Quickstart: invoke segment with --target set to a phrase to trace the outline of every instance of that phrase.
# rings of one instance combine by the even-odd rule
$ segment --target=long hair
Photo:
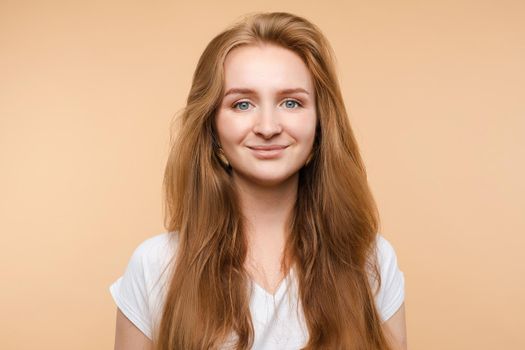
[[[176,136],[172,144],[164,175],[165,227],[179,237],[176,264],[169,283],[159,326],[154,336],[155,350],[198,350],[219,348],[234,334],[234,349],[250,349],[254,340],[254,331],[249,308],[248,279],[244,264],[248,248],[245,233],[245,223],[231,175],[231,168],[224,165],[216,151],[215,113],[222,100],[225,58],[229,51],[242,45],[274,44],[291,50],[302,58],[314,81],[318,121],[311,160],[299,170],[297,200],[288,221],[288,233],[282,267],[294,266],[298,281],[299,295],[309,334],[305,350],[333,349],[390,349],[374,300],[370,276],[381,285],[374,250],[379,218],[377,209],[367,182],[366,172],[347,115],[336,74],[334,51],[319,29],[307,19],[285,12],[251,14],[227,28],[209,43],[198,61],[186,105],[181,114]]]

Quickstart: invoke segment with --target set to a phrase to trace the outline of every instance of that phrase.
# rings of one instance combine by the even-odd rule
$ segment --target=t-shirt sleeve
[[[145,271],[147,261],[146,261],[148,245],[142,242],[133,252],[123,275],[116,280],[109,288],[111,294],[118,307],[127,318],[150,339],[152,338],[151,329],[151,322],[149,306],[149,294]]]
[[[387,320],[397,311],[404,301],[405,293],[405,282],[404,273],[398,268],[397,257],[394,248],[382,235],[378,234],[377,239],[377,249],[379,268],[381,276],[381,283],[380,288],[375,298],[377,308],[383,322]]]

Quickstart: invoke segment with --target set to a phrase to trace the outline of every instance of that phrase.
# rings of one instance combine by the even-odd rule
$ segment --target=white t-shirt
[[[123,275],[108,288],[117,305],[127,318],[139,328],[148,338],[152,339],[153,330],[159,324],[168,280],[173,266],[170,262],[176,251],[178,240],[177,236],[170,237],[171,233],[163,233],[144,240],[134,251]],[[252,292],[250,302],[250,309],[255,332],[255,340],[252,350],[297,350],[307,343],[308,333],[304,316],[299,306],[297,281],[293,269],[289,273],[279,286],[273,296],[252,280]],[[398,267],[395,251],[392,246],[382,235],[377,234],[378,259],[382,281],[381,287],[375,297],[375,302],[381,318],[384,321],[390,318],[398,309],[404,301],[404,274]],[[287,288],[291,288],[288,294]]]

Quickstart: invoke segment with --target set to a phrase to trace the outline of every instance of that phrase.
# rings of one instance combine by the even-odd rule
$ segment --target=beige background
[[[116,307],[107,288],[122,273],[134,248],[143,240],[162,231],[161,184],[172,116],[183,107],[197,59],[210,39],[239,16],[255,10],[284,10],[305,16],[320,26],[335,48],[344,96],[382,215],[382,232],[394,245],[407,280],[406,299],[409,344],[411,349],[524,349],[525,274],[524,251],[525,145],[525,1],[321,1],[230,1],[226,2],[174,1],[0,1],[0,262],[1,270],[0,349],[112,349]]]

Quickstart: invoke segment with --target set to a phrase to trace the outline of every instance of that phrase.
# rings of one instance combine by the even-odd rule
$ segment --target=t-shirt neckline
[[[285,287],[289,284],[289,281],[293,274],[293,268],[292,266],[289,270],[288,274],[282,279],[277,288],[273,294],[268,291],[264,288],[258,283],[254,280],[250,278],[250,279],[256,290],[257,290],[263,295],[268,298],[279,299],[282,295],[286,289]]]

